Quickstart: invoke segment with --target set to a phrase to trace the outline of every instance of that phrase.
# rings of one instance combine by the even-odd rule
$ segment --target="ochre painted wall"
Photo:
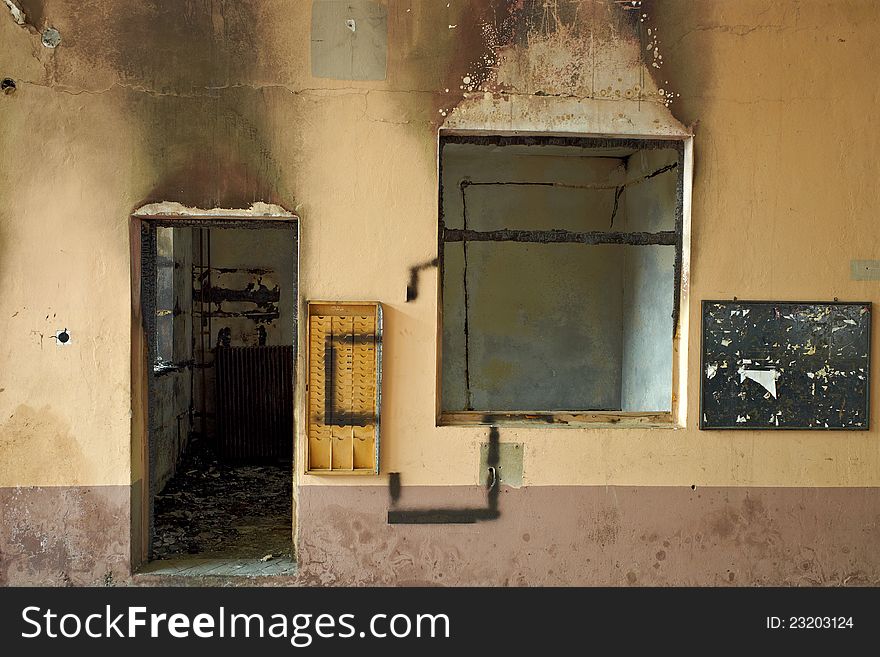
[[[0,14],[0,75],[16,79],[17,91],[1,97],[3,144],[0,174],[0,486],[125,485],[141,477],[131,466],[129,214],[145,202],[168,200],[201,207],[246,207],[255,200],[279,203],[301,216],[301,297],[378,300],[386,304],[382,470],[400,472],[405,485],[475,485],[480,446],[487,429],[435,427],[436,270],[422,271],[417,300],[405,302],[410,267],[435,258],[437,225],[437,131],[442,122],[477,125],[515,116],[523,129],[640,131],[645,125],[672,132],[691,125],[695,136],[687,428],[680,430],[501,428],[501,440],[525,444],[525,485],[879,486],[878,425],[864,433],[697,431],[700,298],[842,299],[880,301],[879,283],[850,281],[849,259],[877,257],[880,196],[876,183],[875,79],[880,53],[874,45],[877,10],[873,2],[668,1],[644,4],[645,23],[613,3],[581,2],[581,14],[548,22],[500,1],[388,1],[388,76],[383,82],[312,79],[309,46],[310,2],[263,1],[152,6],[115,0],[94,6],[60,0],[45,0],[42,14],[63,36],[57,49],[44,48],[36,31]],[[352,485],[353,479],[297,475],[300,485]],[[645,42],[658,35],[661,68],[637,35]],[[51,336],[69,328],[74,342],[59,349]],[[495,32],[480,29],[492,6],[498,8]],[[657,87],[674,94],[669,112],[658,100]],[[490,87],[463,100],[462,85]],[[385,474],[357,485],[387,485]],[[880,386],[872,386],[872,407],[877,408]]]

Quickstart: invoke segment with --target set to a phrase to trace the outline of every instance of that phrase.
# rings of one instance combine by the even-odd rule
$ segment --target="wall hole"
[[[55,49],[61,42],[61,36],[59,31],[53,27],[48,27],[41,33],[41,42],[44,47]]]

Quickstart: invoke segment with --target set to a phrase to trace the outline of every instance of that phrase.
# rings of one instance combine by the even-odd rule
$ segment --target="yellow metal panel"
[[[381,342],[382,320],[381,304],[374,302],[343,303],[339,302],[308,302],[308,415],[307,472],[313,474],[378,474],[379,414],[381,391]]]

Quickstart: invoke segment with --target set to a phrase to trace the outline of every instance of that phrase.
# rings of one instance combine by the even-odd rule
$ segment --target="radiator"
[[[293,346],[259,346],[255,347],[218,347],[216,361],[216,402],[218,449],[219,456],[226,460],[266,461],[293,458]]]

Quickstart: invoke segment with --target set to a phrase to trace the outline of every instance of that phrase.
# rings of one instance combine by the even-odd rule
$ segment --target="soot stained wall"
[[[53,22],[63,36],[59,48],[42,48],[38,34],[0,19],[0,67],[17,82],[17,92],[0,97],[4,114],[0,177],[0,492],[4,497],[2,568],[19,582],[95,581],[126,552],[125,519],[114,525],[96,505],[77,501],[101,483],[119,489],[111,505],[117,520],[144,479],[132,428],[143,409],[133,400],[129,365],[138,330],[131,312],[129,214],[147,201],[173,200],[200,207],[245,207],[257,198],[297,209],[304,221],[303,298],[377,299],[385,303],[387,317],[383,429],[383,471],[402,471],[407,487],[427,489],[413,501],[429,505],[454,486],[484,497],[476,487],[479,449],[486,436],[469,427],[435,427],[436,273],[422,270],[418,299],[404,301],[410,268],[436,258],[437,128],[616,133],[696,132],[693,255],[688,283],[692,298],[844,298],[878,301],[877,282],[850,280],[850,260],[878,257],[876,151],[880,146],[870,94],[879,67],[875,3],[830,1],[643,2],[644,24],[617,1],[560,3],[559,17],[540,0],[388,2],[387,76],[381,81],[326,80],[310,76],[310,2],[77,3],[45,0],[32,20]],[[698,377],[685,381],[687,427],[663,434],[646,430],[516,428],[501,437],[524,445],[524,492],[557,485],[560,494],[502,508],[510,528],[571,497],[572,487],[599,487],[610,499],[600,516],[567,515],[543,533],[547,558],[521,579],[547,582],[553,550],[576,520],[588,528],[619,510],[615,487],[639,486],[637,513],[656,512],[651,532],[710,550],[715,566],[707,567],[702,548],[681,552],[677,581],[711,584],[736,562],[736,582],[876,582],[877,428],[841,439],[821,432],[795,431],[769,441],[762,431],[703,433],[697,429]],[[378,581],[377,569],[397,563],[395,582],[418,578],[434,561],[423,556],[443,550],[453,564],[467,564],[499,535],[498,525],[481,525],[481,534],[424,530],[412,551],[398,534],[375,531],[385,527],[386,478],[333,482],[297,474],[300,489],[312,489],[317,511],[300,522],[304,561],[313,573],[345,566],[325,559],[347,539],[357,579]],[[611,581],[593,557],[609,533],[596,531],[571,539],[571,566],[588,583]],[[689,374],[699,370],[698,304],[692,303],[684,323]],[[777,500],[754,526],[742,496],[754,486],[767,486]],[[697,509],[679,494],[693,485],[721,487]],[[326,521],[365,507],[370,494],[376,498],[373,510],[348,528]],[[661,548],[635,559],[646,568],[623,570],[645,583]],[[511,552],[502,581],[529,557],[529,547]],[[631,543],[618,539],[602,561],[611,568]],[[74,343],[57,349],[50,337],[67,325]],[[472,568],[462,582],[480,581]],[[776,570],[780,549],[790,556]],[[334,269],[332,261],[359,263]],[[661,103],[671,93],[671,112]]]

